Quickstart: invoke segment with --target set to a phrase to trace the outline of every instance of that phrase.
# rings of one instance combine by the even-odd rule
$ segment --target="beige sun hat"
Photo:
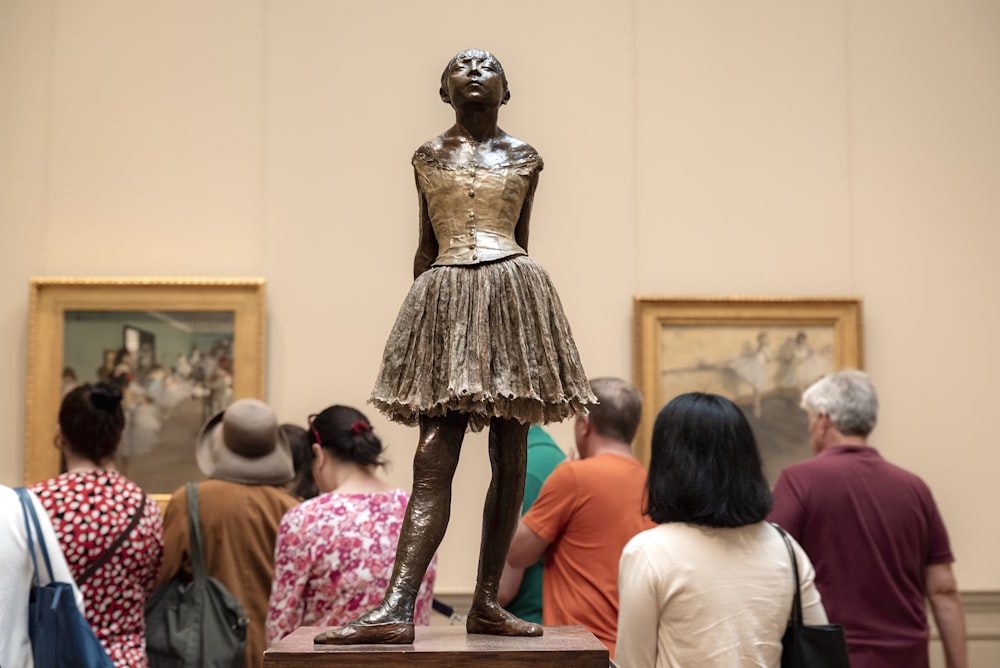
[[[196,444],[196,459],[200,469],[207,477],[245,484],[272,485],[283,484],[294,477],[294,468],[290,445],[285,434],[281,431],[274,411],[265,403],[256,399],[242,399],[234,402],[228,407],[208,420],[199,433]]]

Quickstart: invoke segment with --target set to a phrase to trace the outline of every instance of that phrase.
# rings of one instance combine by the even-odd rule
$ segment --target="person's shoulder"
[[[781,469],[774,482],[772,492],[775,499],[775,507],[779,508],[792,499],[803,501],[805,497],[810,496],[817,490],[830,490],[830,481],[838,478],[838,472],[829,470],[817,457],[790,464]],[[840,487],[835,484],[833,488]]]
[[[54,487],[59,487],[59,478],[50,478],[48,479],[24,486],[29,492],[31,492],[37,496],[47,492]]]
[[[565,459],[556,469],[565,472],[574,472],[582,470],[585,470],[594,466],[593,458],[579,458],[575,459]]]
[[[619,490],[621,486],[630,487],[634,485],[641,489],[645,485],[646,470],[636,458],[609,453],[605,453],[580,459],[564,461],[555,468],[552,475],[560,474],[581,488],[594,489],[606,489],[609,484]]]
[[[241,495],[240,490],[248,486],[219,479],[211,478],[194,483],[196,494],[200,503],[204,503],[206,499],[213,500],[217,498],[222,499],[234,499]],[[174,492],[174,497],[187,497],[187,483]]]
[[[588,472],[606,470],[607,464],[611,461],[606,454],[598,454],[566,461],[561,466],[571,467],[580,471]]]
[[[834,462],[828,457],[818,457],[818,456],[789,464],[781,470],[780,476],[790,479],[795,479],[806,478],[816,476],[826,476],[831,474],[830,469],[835,467]]]
[[[558,464],[566,459],[565,453],[551,437],[543,432],[534,438],[529,433],[529,439],[527,447],[527,456],[530,463],[534,463],[538,465],[550,468],[554,468]]]
[[[564,487],[578,484],[577,480],[581,471],[587,468],[586,460],[577,460],[565,460],[556,465],[543,484],[543,489],[554,487]]]
[[[557,445],[550,434],[539,425],[531,425],[528,431],[527,438],[527,446],[530,448],[539,445]]]
[[[663,537],[671,532],[671,527],[667,524],[662,524],[640,531],[630,538],[626,544],[626,548],[637,549],[641,549],[653,544],[658,544],[663,541]]]
[[[120,472],[116,472],[114,476],[117,476],[119,485],[124,492],[132,494],[138,497],[140,494],[144,495],[145,493],[142,487],[137,483]]]
[[[56,476],[25,486],[30,491],[39,496],[44,493],[52,494],[63,493],[76,490],[80,486],[81,475],[78,473],[65,472]]]
[[[401,488],[394,488],[384,493],[395,503],[400,504],[405,508],[409,501],[410,497],[410,492]]]
[[[788,478],[794,478],[803,475],[809,475],[810,472],[818,468],[822,468],[822,463],[817,467],[817,461],[815,458],[791,463],[784,467],[780,472],[780,476]]]
[[[923,494],[931,495],[930,487],[923,478],[916,473],[883,458],[880,463],[880,469],[883,476],[890,477],[898,483],[909,487]]]
[[[870,447],[844,446],[835,446],[824,450],[817,455],[808,459],[790,464],[782,470],[782,475],[795,478],[822,478],[826,479],[838,476],[852,477],[862,470],[872,470],[872,465],[883,468],[887,466],[895,468],[880,455],[875,449]]]
[[[331,498],[332,494],[328,492],[324,492],[312,497],[301,501],[288,511],[290,513],[301,514],[312,513],[327,507],[331,504]]]
[[[639,532],[632,536],[623,547],[621,558],[635,564],[638,560],[642,560],[651,565],[655,564],[662,567],[675,560],[677,550],[684,551],[689,539],[684,526],[672,523],[657,525]]]
[[[410,498],[409,492],[400,488],[391,488],[364,494],[350,495],[353,497],[352,506],[353,511],[357,513],[363,513],[380,517],[385,521],[402,521]]]
[[[197,497],[202,505],[208,502],[216,502],[226,505],[232,504],[237,505],[243,504],[248,497],[269,497],[279,495],[286,496],[294,500],[290,493],[283,489],[268,485],[260,485],[241,483],[215,478],[208,478],[194,483]],[[178,488],[173,494],[174,498],[187,496],[187,483]]]
[[[276,485],[247,485],[250,494],[259,494],[268,499],[277,506],[285,511],[294,507],[300,505],[301,501],[290,493],[285,487]]]
[[[588,458],[582,461],[589,461],[591,468],[598,471],[613,472],[620,472],[628,475],[639,474],[646,475],[646,469],[637,458],[623,453],[611,452],[607,452],[596,456]]]
[[[156,515],[158,519],[160,514],[158,503],[151,495],[147,494],[139,484],[119,472],[117,475],[119,479],[118,484],[123,497],[131,497],[136,508],[140,504],[144,504],[143,516]]]
[[[322,498],[326,495],[321,495],[298,503],[287,510],[282,517],[281,522],[282,525],[293,525],[298,526],[322,513]]]
[[[184,484],[175,489],[170,495],[170,502],[172,502],[176,499],[181,498],[186,498],[187,489],[187,485]]]

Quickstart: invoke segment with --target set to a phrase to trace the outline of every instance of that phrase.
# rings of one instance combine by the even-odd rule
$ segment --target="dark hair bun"
[[[109,383],[98,383],[91,388],[90,396],[90,400],[93,406],[98,409],[110,413],[114,413],[118,408],[122,400],[122,391],[116,386]]]
[[[382,450],[382,444],[365,415],[350,406],[335,405],[325,409],[316,416],[311,423],[311,442],[316,442],[338,457],[364,466],[385,464],[380,457]]]

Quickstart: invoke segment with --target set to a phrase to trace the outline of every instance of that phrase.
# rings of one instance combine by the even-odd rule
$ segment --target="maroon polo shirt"
[[[786,529],[801,544],[815,566],[817,585],[830,621],[845,625],[853,668],[898,667],[922,668],[928,666],[928,627],[925,604],[925,566],[953,561],[947,533],[928,486],[917,476],[884,460],[874,448],[866,446],[835,446],[824,449],[816,458],[784,468],[774,488],[774,510],[768,518]]]

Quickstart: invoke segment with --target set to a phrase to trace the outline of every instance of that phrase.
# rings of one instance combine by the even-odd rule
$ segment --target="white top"
[[[782,637],[788,622],[794,593],[792,568],[786,546],[775,528],[764,522],[733,529],[718,529],[675,523],[662,524],[636,535],[625,547],[620,561],[618,634],[615,659],[622,668],[713,667],[779,667]],[[814,582],[814,568],[800,546],[791,539],[798,559],[804,623],[824,625],[828,621]]]
[[[33,563],[27,547],[27,537],[21,504],[15,490],[0,484],[0,666],[7,668],[34,668],[28,632],[28,602],[33,573]],[[37,514],[51,564],[55,581],[72,583],[77,604],[82,613],[84,609],[82,596],[77,588],[47,514],[34,494],[29,492]],[[49,580],[43,557],[36,540],[35,549],[39,567],[39,585],[48,584]]]

